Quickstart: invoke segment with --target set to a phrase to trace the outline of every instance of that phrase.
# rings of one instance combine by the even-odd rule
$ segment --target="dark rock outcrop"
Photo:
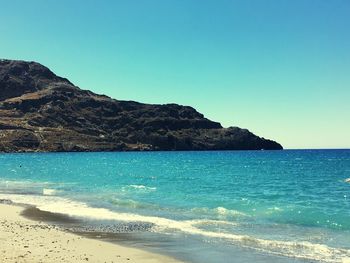
[[[7,152],[34,151],[92,151],[167,150],[239,150],[282,149],[281,145],[273,141],[258,137],[247,130],[236,127],[224,128],[217,122],[210,121],[191,107],[174,104],[157,105],[145,104],[132,101],[120,101],[88,91],[79,89],[66,79],[57,76],[47,68],[35,62],[30,62],[7,60],[0,60],[0,151]]]

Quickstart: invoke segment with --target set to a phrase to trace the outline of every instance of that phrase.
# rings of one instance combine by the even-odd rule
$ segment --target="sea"
[[[190,152],[128,152],[66,153],[34,153],[0,154],[0,200],[29,205],[67,220],[51,220],[67,229],[99,238],[172,256],[184,261],[197,263],[248,262],[350,262],[350,150],[284,150],[280,151],[212,151]]]

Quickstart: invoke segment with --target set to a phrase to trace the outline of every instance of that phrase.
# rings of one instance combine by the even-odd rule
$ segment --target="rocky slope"
[[[47,68],[35,62],[0,60],[0,151],[5,152],[40,151],[108,151],[149,150],[243,150],[282,149],[281,145],[273,141],[258,137],[247,130],[236,127],[224,128],[217,122],[210,121],[191,107],[174,104],[158,105],[145,104],[132,101],[120,101],[88,91],[79,89],[66,79],[57,76]]]

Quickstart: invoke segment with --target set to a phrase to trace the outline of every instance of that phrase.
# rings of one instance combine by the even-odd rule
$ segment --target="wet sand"
[[[0,262],[13,263],[31,262],[35,263],[42,262],[116,262],[132,262],[153,263],[167,262],[176,263],[180,261],[161,255],[133,248],[126,247],[94,239],[79,236],[62,230],[54,226],[41,222],[30,220],[21,215],[24,209],[23,207],[16,206],[5,204],[0,204]]]

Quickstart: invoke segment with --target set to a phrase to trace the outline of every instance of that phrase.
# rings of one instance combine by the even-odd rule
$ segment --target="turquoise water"
[[[0,199],[9,199],[17,202],[35,205],[41,210],[66,214],[70,216],[105,224],[136,223],[137,229],[125,228],[125,231],[150,233],[150,239],[155,235],[160,238],[172,240],[173,247],[167,251],[185,251],[184,259],[195,262],[251,262],[249,255],[256,255],[255,261],[268,262],[302,262],[306,261],[339,262],[350,262],[350,182],[345,182],[350,176],[350,150],[287,150],[283,151],[191,152],[79,153],[0,154]]]

